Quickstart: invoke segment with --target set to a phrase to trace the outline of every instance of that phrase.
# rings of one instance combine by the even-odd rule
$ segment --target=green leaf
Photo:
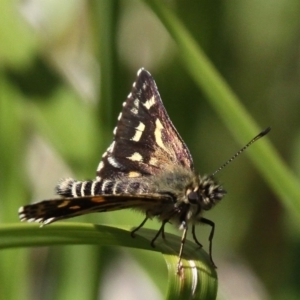
[[[8,248],[41,246],[77,244],[126,247],[161,252],[168,268],[167,289],[167,294],[166,299],[215,299],[217,291],[217,276],[215,271],[210,262],[208,255],[194,243],[187,240],[185,245],[182,262],[183,267],[178,275],[177,272],[178,254],[180,243],[179,237],[171,234],[166,234],[166,240],[159,238],[155,244],[155,248],[151,247],[150,243],[157,231],[146,229],[142,229],[137,233],[135,238],[130,238],[130,228],[126,227],[113,227],[101,225],[78,223],[58,223],[40,228],[35,224],[18,224],[2,225],[0,228],[0,249]]]

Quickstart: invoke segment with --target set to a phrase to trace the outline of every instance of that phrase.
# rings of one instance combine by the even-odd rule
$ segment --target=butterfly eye
[[[199,194],[197,192],[193,191],[188,194],[188,199],[191,204],[197,204],[197,203],[199,200]]]

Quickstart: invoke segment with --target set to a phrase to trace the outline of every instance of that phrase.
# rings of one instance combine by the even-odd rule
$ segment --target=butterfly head
[[[222,186],[218,184],[212,176],[206,176],[200,177],[200,175],[197,179],[197,184],[193,185],[193,187],[187,189],[186,194],[189,204],[196,205],[202,209],[200,210],[209,210],[215,205],[223,198],[226,193]]]

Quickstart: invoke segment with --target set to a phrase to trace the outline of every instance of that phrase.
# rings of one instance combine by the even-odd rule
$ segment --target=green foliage
[[[299,298],[300,290],[294,278],[299,278],[299,227],[300,199],[299,180],[292,172],[299,173],[300,164],[299,147],[299,68],[297,52],[298,46],[298,2],[290,0],[283,4],[228,1],[174,1],[170,7],[157,0],[106,1],[53,3],[41,7],[43,18],[24,4],[18,8],[9,1],[1,1],[0,52],[1,60],[0,79],[0,249],[0,291],[0,299],[94,299],[104,297],[102,284],[112,267],[116,278],[122,270],[114,262],[124,254],[117,246],[148,250],[131,253],[146,276],[167,299],[191,298],[191,288],[196,286],[195,299],[214,299],[217,291],[216,272],[209,267],[206,254],[191,242],[187,244],[184,265],[196,264],[197,273],[187,267],[184,279],[175,274],[180,238],[170,234],[153,249],[149,243],[159,225],[155,222],[149,222],[150,229],[141,230],[137,239],[130,239],[128,226],[138,225],[143,217],[133,212],[124,211],[80,217],[85,223],[62,223],[39,228],[35,225],[16,223],[18,206],[52,196],[52,188],[60,177],[73,175],[79,178],[92,178],[102,153],[109,144],[114,124],[122,103],[129,91],[137,69],[143,66],[150,71],[156,80],[163,100],[171,119],[191,150],[197,170],[201,173],[211,173],[239,148],[231,138],[231,133],[242,146],[265,127],[272,126],[270,134],[247,150],[251,160],[240,158],[218,175],[229,193],[224,200],[208,217],[216,222],[216,235],[214,241],[214,259],[221,270],[219,299],[231,299],[228,290],[228,272],[236,272],[241,279],[241,269],[232,270],[236,263],[256,275],[244,278],[247,283],[254,277],[258,280],[252,287],[257,297],[268,294],[273,299]],[[130,260],[125,258],[127,263],[125,280],[131,276]],[[207,231],[201,227],[200,240],[207,241]],[[231,257],[237,257],[235,261],[226,267]],[[31,246],[31,250],[14,248]],[[278,270],[284,270],[284,276],[278,274]],[[98,223],[115,226],[90,225]]]

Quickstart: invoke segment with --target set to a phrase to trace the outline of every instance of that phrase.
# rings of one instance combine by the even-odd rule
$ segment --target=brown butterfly
[[[71,178],[64,179],[57,185],[56,190],[61,198],[48,200],[24,206],[19,209],[19,217],[21,221],[36,222],[46,225],[59,220],[95,212],[101,212],[131,208],[142,211],[145,215],[143,222],[133,231],[132,236],[149,218],[158,217],[163,223],[151,243],[154,247],[155,241],[160,234],[164,235],[164,227],[167,222],[175,224],[183,231],[179,254],[178,271],[180,267],[180,262],[188,228],[190,225],[194,240],[198,245],[202,246],[196,238],[195,225],[202,223],[211,226],[209,251],[211,261],[214,265],[212,257],[212,241],[215,227],[213,222],[203,217],[203,212],[210,209],[223,198],[226,192],[214,179],[214,175],[255,141],[269,132],[270,127],[263,131],[238,152],[211,176],[200,176],[195,172],[192,158],[188,149],[172,123],[164,107],[155,82],[149,72],[142,68],[138,71],[137,78],[118,118],[118,123],[114,130],[114,141],[103,155],[96,172],[96,179],[91,181],[78,181]]]

